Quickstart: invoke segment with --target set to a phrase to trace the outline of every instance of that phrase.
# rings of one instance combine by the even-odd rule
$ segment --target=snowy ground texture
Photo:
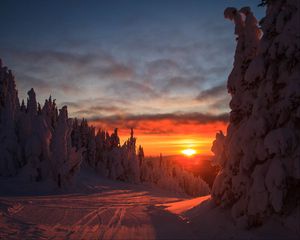
[[[54,190],[45,190],[47,186],[39,184],[22,184],[21,179],[0,179],[0,186],[1,191],[0,200],[0,239],[242,239],[297,239],[300,233],[299,228],[299,211],[283,222],[282,218],[274,218],[268,222],[261,228],[246,230],[231,220],[230,212],[216,208],[210,200],[210,196],[190,199],[147,186],[122,183],[101,179],[91,173],[83,172],[79,177],[76,185],[73,189],[77,190],[60,191]],[[20,187],[16,189],[16,182]]]

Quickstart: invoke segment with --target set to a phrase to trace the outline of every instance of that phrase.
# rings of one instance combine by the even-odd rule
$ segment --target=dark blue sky
[[[225,82],[231,69],[235,45],[234,25],[223,18],[223,11],[228,6],[240,7],[249,5],[260,19],[264,13],[264,9],[256,7],[259,1],[233,0],[212,0],[208,1],[192,0],[163,0],[157,1],[127,0],[103,1],[79,0],[37,1],[1,0],[0,17],[0,56],[6,65],[13,70],[16,76],[21,99],[26,97],[27,90],[34,86],[40,102],[51,93],[60,104],[68,103],[71,115],[91,118],[101,116],[151,114],[183,112],[187,113],[196,112],[218,114],[228,111],[228,97],[226,93]]]

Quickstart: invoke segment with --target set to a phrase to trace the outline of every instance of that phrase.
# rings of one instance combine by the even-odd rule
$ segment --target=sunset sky
[[[259,19],[263,15],[264,9],[256,7],[259,1],[247,0],[215,0],[211,1],[189,0],[159,0],[144,1],[140,0],[86,1],[30,1],[2,0],[0,11],[1,19],[0,56],[6,65],[13,70],[16,77],[20,100],[25,99],[28,90],[34,86],[39,101],[43,103],[50,94],[56,99],[59,106],[67,105],[71,117],[86,118],[95,126],[109,130],[118,127],[123,141],[129,134],[129,127],[134,127],[138,143],[143,145],[146,155],[175,154],[186,148],[193,148],[200,154],[210,154],[211,144],[218,130],[226,131],[229,97],[226,90],[226,81],[232,67],[235,46],[234,25],[223,18],[223,11],[228,6],[240,7],[249,5]]]

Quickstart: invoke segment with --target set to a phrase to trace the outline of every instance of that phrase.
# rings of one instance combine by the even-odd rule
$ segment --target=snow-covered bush
[[[216,203],[225,206],[231,206],[233,217],[239,220],[244,219],[251,226],[261,224],[268,215],[274,213],[282,213],[287,209],[292,209],[296,206],[286,206],[292,202],[299,204],[299,200],[291,201],[292,196],[296,196],[300,186],[300,127],[299,123],[300,85],[300,43],[299,39],[300,27],[299,21],[300,17],[299,2],[294,0],[280,0],[276,1],[265,1],[267,8],[266,17],[261,20],[262,37],[256,20],[249,8],[243,8],[239,10],[232,8],[226,8],[224,16],[235,22],[235,33],[237,37],[237,45],[234,60],[234,67],[228,78],[228,91],[232,95],[230,119],[226,137],[218,134],[212,150],[215,154],[215,163],[219,164],[221,169],[213,185],[212,196]]]

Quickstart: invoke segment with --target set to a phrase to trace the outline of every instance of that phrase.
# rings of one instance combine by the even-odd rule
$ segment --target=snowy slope
[[[46,188],[46,182],[44,188],[36,189],[41,183],[22,184],[21,179],[11,178],[0,178],[0,239],[297,239],[300,233],[298,218],[300,211],[299,207],[293,216],[282,218],[272,218],[262,227],[250,230],[244,228],[243,222],[237,223],[232,220],[229,209],[222,209],[214,204],[209,195],[192,199],[187,199],[183,196],[147,186],[131,184],[102,179],[97,175],[87,171],[82,171],[71,189],[52,189]],[[17,180],[20,187],[16,187]]]
[[[245,228],[246,222],[241,221],[237,222],[233,221],[230,213],[230,209],[223,209],[215,205],[211,199],[209,195],[201,197],[169,203],[161,204],[167,208],[164,209],[174,214],[178,214],[181,219],[188,223],[192,232],[200,239],[283,239],[299,239],[300,233],[300,223],[299,225],[300,207],[297,208],[292,215],[281,217],[278,216],[268,220],[262,227],[249,229]]]
[[[182,200],[184,196],[177,195],[170,193],[151,187],[111,181],[106,179],[99,179],[99,176],[92,173],[83,171],[80,175],[77,182],[72,189],[62,190],[52,189],[52,193],[39,189],[39,195],[35,194],[28,185],[23,186],[20,180],[18,189],[15,182],[9,183],[7,179],[0,179],[0,186],[1,192],[0,199],[0,239],[52,239],[195,239],[195,236],[187,223],[177,216],[166,211],[161,207],[155,207],[156,204]],[[2,188],[3,184],[7,187],[5,192]],[[9,186],[15,188],[8,191]],[[17,181],[16,179],[10,179],[9,181]],[[26,193],[24,187],[28,188]],[[30,186],[33,189],[37,186]]]

